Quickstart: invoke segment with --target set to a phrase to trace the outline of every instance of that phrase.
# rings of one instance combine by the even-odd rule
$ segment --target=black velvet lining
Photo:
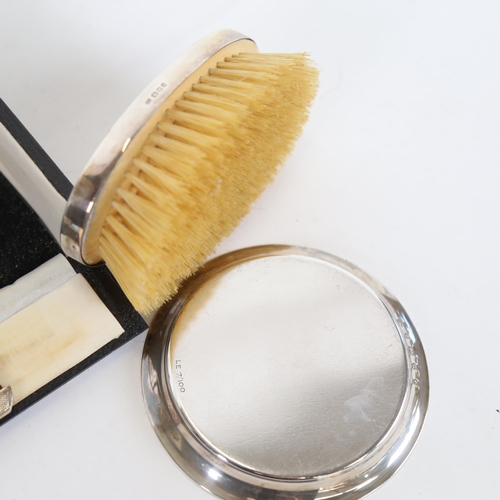
[[[27,205],[19,194],[4,176],[0,172],[0,289],[11,284],[22,276],[32,271],[62,251],[52,236],[38,218],[32,209]]]
[[[35,213],[2,174],[0,174],[0,288],[10,284],[61,252],[60,247]],[[0,420],[0,426],[40,399],[48,394],[135,336],[147,329],[147,325],[125,296],[114,278],[106,266],[86,267],[68,258],[69,262],[77,272],[82,274],[125,331],[118,339],[113,340],[84,360],[15,405],[9,415]],[[73,186],[4,103],[0,99],[0,121],[63,197],[68,198]],[[9,380],[0,380],[0,384],[5,386],[9,384]]]

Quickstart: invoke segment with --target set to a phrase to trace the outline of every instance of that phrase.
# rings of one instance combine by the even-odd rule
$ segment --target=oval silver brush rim
[[[201,486],[212,493],[229,500],[255,498],[260,500],[283,499],[329,499],[356,500],[379,487],[402,466],[416,443],[423,426],[429,402],[429,381],[425,354],[417,332],[405,310],[397,299],[378,281],[351,263],[326,253],[306,248],[281,245],[269,245],[244,249],[229,253],[212,260],[198,273],[187,281],[174,299],[159,310],[153,321],[145,343],[142,361],[142,383],[143,397],[150,420],[161,442],[178,465]],[[170,391],[168,372],[165,367],[172,327],[193,292],[207,280],[229,266],[268,256],[306,256],[325,261],[349,273],[369,287],[384,306],[396,326],[404,349],[407,369],[403,400],[395,420],[387,434],[362,457],[344,467],[329,474],[293,479],[285,477],[267,476],[245,468],[212,449],[199,439],[175,404],[175,398]]]
[[[116,122],[92,156],[75,185],[68,200],[61,225],[61,246],[66,255],[81,263],[89,265],[84,259],[84,249],[86,233],[93,219],[94,209],[102,189],[118,161],[136,135],[158,110],[172,93],[195,71],[218,52],[232,43],[243,40],[252,40],[248,37],[233,30],[221,30],[204,37],[185,51],[149,84]]]

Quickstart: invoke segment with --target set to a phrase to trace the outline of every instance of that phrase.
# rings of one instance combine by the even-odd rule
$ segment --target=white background
[[[500,191],[499,157],[500,113],[500,2],[491,1],[250,1],[132,2],[0,0],[0,95],[73,182],[113,122],[143,88],[172,59],[198,38],[216,29],[230,27],[253,37],[262,51],[309,51],[321,70],[321,86],[311,117],[292,157],[243,223],[220,247],[220,252],[263,243],[286,243],[313,247],[347,258],[377,277],[402,301],[420,332],[428,357],[432,385],[430,412],[419,443],[404,467],[372,496],[372,500],[461,499],[497,498],[500,490],[500,339],[499,323],[500,267],[498,263]],[[154,434],[143,407],[139,375],[143,334],[0,429],[0,488],[2,500],[46,499],[170,499],[209,500],[209,496],[174,464]]]

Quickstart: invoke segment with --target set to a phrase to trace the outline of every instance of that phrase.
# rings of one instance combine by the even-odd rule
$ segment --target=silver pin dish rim
[[[426,358],[421,342],[415,328],[402,305],[382,284],[350,262],[323,252],[300,247],[281,245],[267,245],[238,250],[218,257],[207,263],[203,269],[186,283],[174,299],[159,310],[152,323],[144,347],[142,362],[142,386],[144,402],[151,422],[161,442],[180,467],[200,485],[212,493],[229,500],[255,498],[262,500],[299,498],[298,499],[329,499],[356,500],[379,487],[402,466],[416,443],[424,424],[429,402],[429,382]],[[269,476],[248,469],[218,453],[199,438],[183,415],[170,391],[169,375],[166,368],[170,336],[175,322],[189,298],[202,284],[230,266],[269,256],[305,256],[325,261],[351,274],[369,288],[382,303],[396,326],[404,350],[406,362],[406,384],[398,413],[385,436],[362,457],[331,473],[316,476],[296,478]]]

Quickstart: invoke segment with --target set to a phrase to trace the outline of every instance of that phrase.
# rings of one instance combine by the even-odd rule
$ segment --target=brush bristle
[[[158,307],[175,293],[183,280],[192,274],[214,251],[218,243],[233,230],[268,183],[273,179],[277,168],[289,154],[308,116],[308,108],[317,90],[317,72],[305,54],[252,54],[240,53],[221,62],[188,91],[167,111],[131,163],[112,204],[113,210],[107,217],[99,238],[99,251],[131,302],[140,312],[147,313]]]

